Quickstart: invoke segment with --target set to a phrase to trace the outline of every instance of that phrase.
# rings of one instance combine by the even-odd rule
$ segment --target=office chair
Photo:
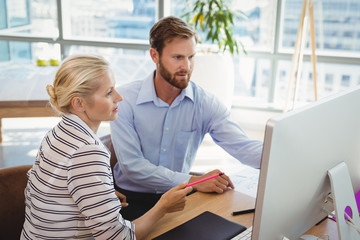
[[[20,237],[25,217],[25,200],[24,191],[28,180],[27,176],[27,172],[33,165],[23,165],[19,166],[4,168],[0,169],[0,239],[16,240],[21,238]]]

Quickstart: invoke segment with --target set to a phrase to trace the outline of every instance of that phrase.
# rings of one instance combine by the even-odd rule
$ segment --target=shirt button
[[[168,127],[164,129],[167,131],[170,129]]]
[[[161,149],[164,151],[162,152],[166,152],[167,149],[165,148]]]

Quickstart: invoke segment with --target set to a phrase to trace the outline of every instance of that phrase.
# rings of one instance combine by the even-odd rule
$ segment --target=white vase
[[[194,59],[195,63],[194,68],[191,79],[193,81],[207,91],[212,93],[224,103],[229,110],[231,109],[233,95],[234,89],[234,67],[232,58],[230,54],[214,53],[198,53]]]

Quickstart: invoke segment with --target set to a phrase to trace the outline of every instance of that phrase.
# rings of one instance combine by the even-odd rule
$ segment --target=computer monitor
[[[328,215],[322,210],[323,206],[330,211],[334,209],[333,205],[329,200],[326,204],[325,200],[331,191],[330,182],[327,171],[341,162],[345,162],[348,167],[354,193],[360,190],[360,86],[351,89],[307,105],[307,106],[282,114],[269,120],[266,125],[264,141],[264,146],[261,165],[253,226],[252,239],[267,240],[282,240],[284,236],[289,239],[296,239],[313,226]]]

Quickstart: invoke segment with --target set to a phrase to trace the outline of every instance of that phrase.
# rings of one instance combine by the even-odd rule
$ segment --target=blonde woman
[[[185,207],[186,196],[193,188],[185,188],[186,183],[180,184],[164,194],[156,205],[141,217],[131,222],[123,219],[119,212],[121,204],[115,193],[109,160],[111,155],[96,135],[101,121],[109,121],[117,119],[118,103],[122,98],[115,89],[115,81],[108,64],[101,56],[77,55],[65,60],[56,74],[53,86],[48,85],[47,89],[51,104],[62,116],[61,122],[45,135],[38,152],[35,163],[28,173],[28,183],[25,190],[26,204],[25,219],[21,239],[132,239],[145,237],[158,220],[167,213],[181,210]]]

